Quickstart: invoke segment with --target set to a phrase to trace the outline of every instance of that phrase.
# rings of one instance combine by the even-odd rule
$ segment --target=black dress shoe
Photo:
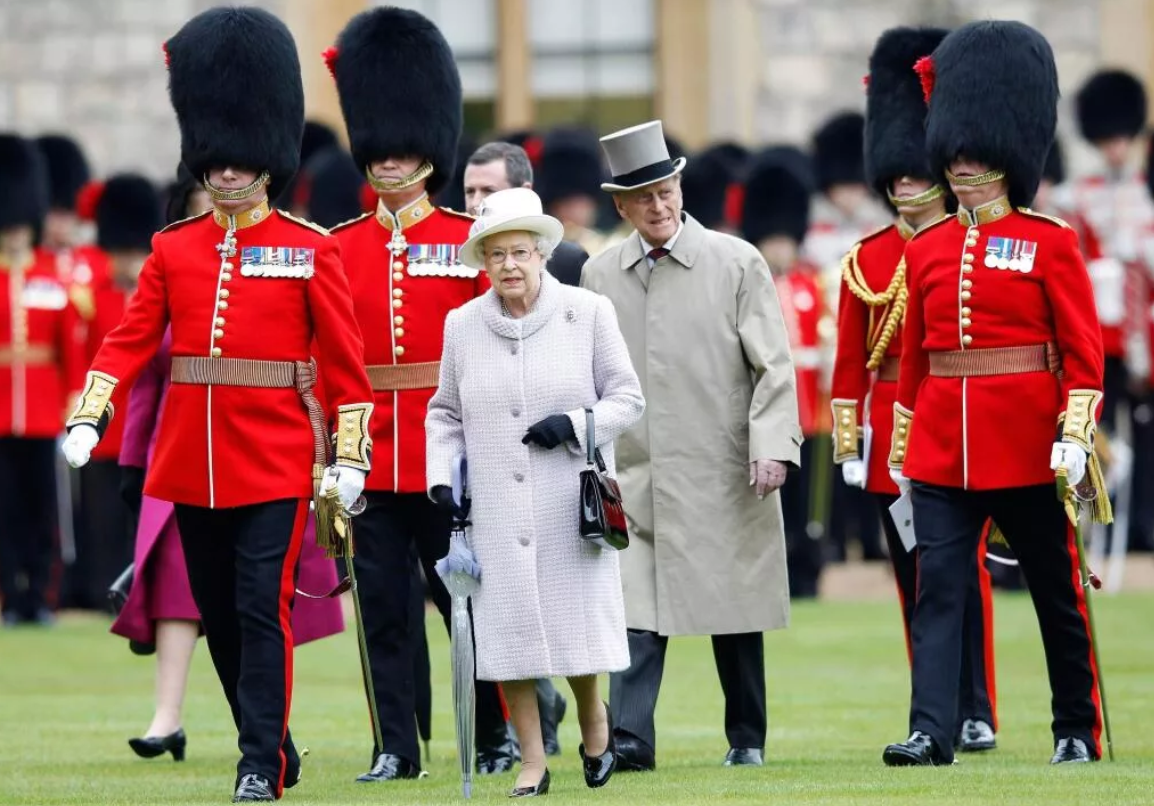
[[[1088,763],[1096,760],[1086,744],[1082,739],[1071,737],[1064,737],[1057,740],[1055,752],[1050,761],[1051,764],[1076,763]]]
[[[518,744],[506,731],[504,739],[484,746],[477,744],[476,766],[478,774],[483,775],[501,774],[513,770],[516,764],[520,759],[520,752]]]
[[[550,784],[550,774],[548,768],[546,768],[544,774],[539,782],[535,786],[518,787],[513,789],[509,794],[509,798],[533,797],[546,795],[548,793]]]
[[[583,764],[584,776],[586,784],[589,788],[598,788],[604,786],[608,781],[617,767],[617,756],[613,729],[608,704],[604,704],[607,722],[608,742],[606,749],[603,753],[595,756],[586,755],[583,742],[579,747],[579,754]]]
[[[419,766],[395,754],[382,753],[377,756],[375,764],[371,770],[357,778],[357,782],[376,782],[407,779],[414,779],[420,777],[421,771]]]
[[[277,800],[271,785],[266,778],[255,774],[244,774],[231,802],[237,803],[242,802],[273,801]]]
[[[955,746],[962,752],[981,752],[996,748],[996,739],[992,727],[982,719],[966,719],[963,723]]]
[[[551,756],[560,755],[561,751],[558,735],[558,726],[564,718],[567,708],[567,702],[560,692],[550,685],[544,688],[539,685],[537,690],[543,743],[546,755]],[[547,697],[552,692],[552,698]]]
[[[764,762],[762,749],[758,748],[731,748],[727,753],[723,766],[762,766]]]
[[[614,742],[617,760],[616,768],[617,772],[632,772],[651,771],[655,770],[655,750],[642,740],[627,731],[614,730]]]
[[[132,738],[128,740],[129,745],[138,756],[148,759],[160,756],[167,752],[171,752],[174,761],[179,762],[184,760],[187,740],[184,731],[178,728],[175,732],[163,737],[154,737]]]
[[[920,731],[914,731],[906,742],[888,745],[883,752],[883,762],[888,766],[932,766],[945,762],[934,740],[928,735]]]

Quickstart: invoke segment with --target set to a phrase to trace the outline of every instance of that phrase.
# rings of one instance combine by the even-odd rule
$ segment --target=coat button
[[[400,270],[404,268],[404,263],[400,260],[394,260],[392,267],[395,270]]]
[[[400,356],[404,355],[405,349],[402,345],[396,346],[394,351],[395,355]]]
[[[394,299],[392,303],[392,304],[395,309],[399,309],[403,304],[401,300],[399,299]]]
[[[524,481],[524,474],[518,472],[514,474],[514,479],[519,483]]]
[[[404,329],[400,327],[396,327],[394,331],[396,337],[403,337],[405,333]]]
[[[218,347],[213,347],[211,350],[211,357],[218,358],[222,356],[222,349]]]
[[[963,261],[968,264],[974,262],[974,255],[968,253],[963,255]]]
[[[393,276],[393,280],[398,282],[403,280],[404,276],[402,272],[394,272]]]
[[[967,290],[971,288],[973,283],[971,279],[963,279],[961,285],[962,289]]]
[[[962,344],[967,346],[971,344],[973,340],[973,336],[967,334],[962,337]]]
[[[220,279],[224,282],[229,282],[232,278],[232,274],[228,272],[223,272]]]
[[[394,316],[394,324],[399,326],[404,323],[404,316],[396,315],[398,316]]]
[[[964,316],[961,320],[961,328],[969,328],[972,324],[972,320]]]
[[[223,300],[218,302],[217,307],[220,310],[227,310],[229,304]]]
[[[223,329],[218,328],[213,331],[213,339],[219,339],[223,338],[224,334]]]
[[[218,295],[220,300],[224,300],[228,299],[229,295],[229,291],[226,289],[221,289]]]
[[[969,317],[973,311],[968,307],[964,307],[960,310],[963,317]]]
[[[962,269],[963,273],[969,274],[973,272],[973,266],[969,264],[963,264]]]
[[[511,347],[511,353],[514,355],[518,354],[519,350],[519,344],[515,343],[513,343]]]
[[[961,291],[960,298],[964,301],[968,301],[972,295],[970,291]]]
[[[519,417],[521,412],[520,408],[516,407],[514,407],[511,411],[512,416],[515,418]]]
[[[529,538],[525,537],[521,537],[519,540],[520,545],[524,547],[528,546],[530,542]]]
[[[398,299],[403,296],[403,291],[400,289],[394,289],[393,292],[393,296]]]
[[[222,327],[225,323],[224,317],[217,316],[215,320],[215,325],[218,327]]]

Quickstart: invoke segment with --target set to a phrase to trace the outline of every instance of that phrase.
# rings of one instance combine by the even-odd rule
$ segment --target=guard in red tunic
[[[12,134],[0,135],[0,525],[0,595],[4,626],[26,623],[50,624],[52,620],[48,592],[57,514],[55,459],[55,439],[61,431],[71,398],[78,391],[84,365],[76,333],[81,329],[76,309],[69,300],[66,285],[57,277],[55,262],[48,253],[34,249],[34,231],[44,219],[48,204],[46,173],[41,155],[32,143]]]
[[[1072,530],[1055,490],[1054,470],[1062,466],[1075,486],[1086,478],[1095,489],[1095,516],[1108,521],[1109,505],[1092,448],[1102,393],[1103,349],[1099,325],[1091,307],[1092,286],[1074,234],[1064,223],[1021,207],[1033,198],[1055,130],[1059,84],[1050,45],[1037,31],[1018,22],[986,21],[965,24],[946,37],[919,71],[931,89],[925,142],[934,178],[946,180],[959,202],[958,213],[920,231],[905,247],[908,296],[890,461],[897,486],[910,487],[918,546],[918,591],[912,626],[913,681],[909,739],[886,747],[882,757],[887,765],[949,764],[953,757],[967,596],[983,525],[991,518],[1005,535],[1027,579],[1041,629],[1052,695],[1055,764],[1098,759],[1100,715],[1086,610]],[[997,75],[998,85],[974,80],[975,75]]]
[[[796,374],[799,417],[805,442],[801,445],[801,473],[790,477],[780,492],[786,540],[790,596],[794,598],[816,598],[823,564],[823,537],[829,507],[828,454],[819,459],[815,456],[814,437],[829,434],[828,396],[823,383],[820,358],[820,330],[828,316],[816,267],[799,259],[799,250],[807,231],[814,180],[809,157],[794,147],[769,148],[754,159],[746,182],[741,220],[742,237],[758,248],[771,270],[790,340],[790,347]]]
[[[901,349],[901,328],[906,302],[905,264],[902,257],[908,240],[918,230],[946,216],[946,193],[931,177],[924,146],[925,100],[913,64],[931,53],[948,32],[942,28],[894,28],[881,35],[870,58],[865,136],[865,171],[876,192],[899,214],[895,222],[858,242],[844,258],[838,317],[838,348],[833,377],[834,460],[848,485],[866,489],[878,506],[898,589],[908,652],[917,586],[917,553],[904,545],[888,509],[899,497],[887,466]],[[956,744],[963,752],[995,748],[994,678],[990,579],[984,563],[985,541],[980,541],[977,561],[967,595],[962,671]]]
[[[92,363],[83,395],[70,421],[64,452],[74,466],[83,465],[140,371],[151,360],[171,324],[171,384],[144,493],[174,503],[191,586],[215,666],[238,728],[240,752],[234,801],[272,801],[300,778],[300,760],[288,731],[293,675],[291,617],[297,565],[315,479],[335,488],[346,510],[354,506],[370,467],[371,390],[362,363],[363,348],[336,239],[323,230],[267,206],[297,169],[305,101],[295,43],[285,25],[262,9],[214,8],[193,18],[166,43],[172,100],[181,130],[182,160],[212,195],[215,210],[172,225],[157,235],[122,323],[108,335]],[[311,391],[319,367],[329,411],[324,411]],[[331,438],[334,460],[326,469]]]
[[[353,17],[326,56],[336,81],[354,159],[380,198],[375,211],[335,228],[365,343],[364,357],[376,404],[372,428],[377,462],[367,484],[368,509],[357,520],[356,568],[368,642],[370,695],[376,699],[372,769],[357,779],[363,782],[416,778],[421,770],[414,714],[408,561],[413,544],[419,551],[434,600],[448,624],[449,597],[433,566],[447,552],[450,521],[426,497],[424,414],[438,382],[444,322],[448,313],[487,289],[485,275],[460,263],[456,251],[467,239],[472,217],[432,206],[428,198],[452,180],[462,116],[460,80],[452,53],[438,28],[414,11],[384,6]],[[483,773],[511,770],[515,757],[497,684],[477,682],[478,767]]]

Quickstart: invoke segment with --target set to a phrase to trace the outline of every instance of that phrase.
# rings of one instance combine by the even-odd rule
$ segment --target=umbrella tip
[[[463,794],[466,799],[471,799],[471,782],[465,782],[463,785]]]

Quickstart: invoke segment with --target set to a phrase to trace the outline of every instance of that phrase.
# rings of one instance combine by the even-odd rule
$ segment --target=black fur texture
[[[361,215],[363,211],[361,207],[362,190],[366,182],[365,175],[347,151],[339,147],[331,147],[318,152],[304,165],[299,181],[308,183],[307,206],[307,218],[325,228],[330,228]]]
[[[33,142],[13,134],[0,134],[0,230],[22,226],[38,226],[47,213],[49,204],[49,182],[43,154]]]
[[[47,172],[49,191],[49,205],[51,209],[73,211],[75,207],[78,192],[90,179],[90,169],[83,152],[75,140],[65,135],[57,134],[49,134],[37,138],[36,143],[44,158]]]
[[[832,186],[840,184],[862,184],[866,183],[864,167],[864,116],[856,112],[843,112],[835,115],[824,123],[816,132],[813,139],[813,157],[818,187],[824,193]]]
[[[157,189],[149,179],[137,174],[124,173],[112,176],[105,183],[95,210],[95,219],[97,231],[97,246],[106,251],[150,251],[152,237],[163,225],[162,201]]]
[[[714,229],[725,224],[726,203],[730,186],[743,179],[750,156],[748,150],[736,143],[723,142],[709,146],[689,160],[681,176],[681,184],[685,211],[707,228]]]
[[[600,199],[602,192],[600,187],[606,173],[603,165],[599,141],[595,132],[582,127],[560,127],[547,132],[543,139],[539,164],[535,166],[535,187],[546,210],[556,201],[575,196],[585,196]]]
[[[1080,131],[1085,139],[1092,142],[1119,136],[1136,137],[1144,130],[1147,118],[1147,99],[1144,87],[1139,79],[1127,71],[1114,69],[1100,71],[1093,75],[1076,94],[1075,105]]]
[[[815,190],[813,164],[805,153],[792,146],[777,146],[765,150],[755,157],[746,181],[741,223],[742,238],[755,245],[769,236],[786,235],[799,244],[804,240],[808,228],[811,197]]]

